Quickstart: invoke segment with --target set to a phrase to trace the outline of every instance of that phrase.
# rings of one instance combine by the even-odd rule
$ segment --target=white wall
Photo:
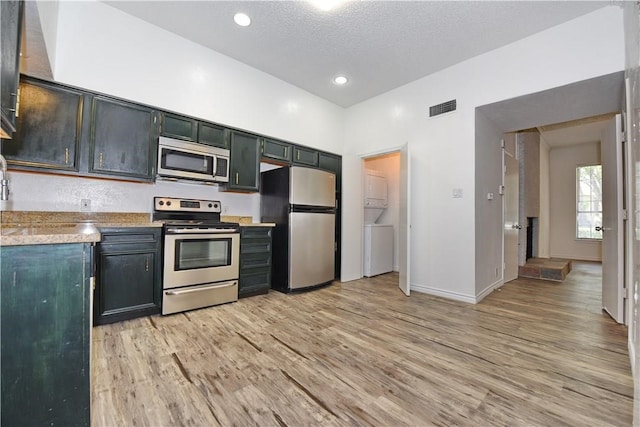
[[[257,223],[260,219],[260,199],[257,193],[248,194],[219,191],[218,185],[206,185],[194,183],[179,183],[167,181],[159,181],[155,183],[139,183],[99,179],[82,178],[57,175],[34,174],[25,172],[11,171],[10,176],[11,199],[3,205],[3,210],[30,211],[80,211],[81,199],[91,199],[91,212],[153,212],[153,196],[172,197],[197,198],[221,201],[224,214],[248,216],[252,216]]]
[[[58,27],[58,20],[59,2],[55,1],[49,1],[37,0],[36,4],[39,16],[42,31],[49,63],[53,66],[56,56],[56,46]]]
[[[590,143],[564,147],[551,148],[550,155],[550,252],[551,257],[596,261],[602,261],[602,246],[600,241],[576,240],[576,167],[579,166],[600,164],[600,143]]]
[[[492,286],[489,277],[476,276],[476,263],[485,264],[494,262],[498,246],[492,245],[485,251],[477,251],[475,218],[480,214],[491,219],[491,228],[502,218],[488,215],[492,207],[479,205],[488,212],[477,212],[474,193],[477,180],[483,180],[489,188],[497,188],[500,182],[491,167],[476,169],[476,150],[493,149],[475,145],[475,107],[622,70],[624,66],[624,52],[621,8],[610,6],[488,53],[471,59],[347,109],[345,155],[355,155],[396,147],[408,141],[412,154],[411,237],[412,245],[411,288],[472,302],[477,300],[478,292]],[[428,118],[428,106],[456,98],[459,106],[456,112],[435,118]],[[342,232],[346,239],[361,239],[361,220]],[[343,263],[360,262],[362,252],[345,252]],[[463,198],[451,198],[454,187],[463,189]],[[343,187],[346,196],[354,183],[344,182]],[[359,164],[348,163],[343,166],[348,176],[348,168]]]
[[[550,258],[550,253],[549,239],[550,237],[550,188],[550,147],[542,138],[540,141],[540,210],[538,220],[538,257],[543,258]]]
[[[51,10],[47,17],[57,16],[57,38],[51,40],[54,31],[46,31],[47,46],[55,46],[55,61],[52,65],[55,81],[116,96],[285,140],[340,154],[342,149],[344,109],[275,78],[124,13],[101,2],[88,0],[80,2],[59,2],[57,10]],[[259,216],[259,195],[218,192],[218,186],[162,183],[145,184],[11,172],[12,201],[4,209],[23,210],[79,210],[81,198],[91,198],[93,211],[151,211],[153,195],[219,199],[231,214]]]
[[[392,153],[365,159],[365,168],[375,170],[381,172],[387,180],[388,192],[388,207],[381,215],[377,222],[380,224],[388,224],[393,225],[394,235],[393,266],[394,271],[399,271],[399,262],[398,258],[399,250],[399,201],[400,157],[399,153]]]

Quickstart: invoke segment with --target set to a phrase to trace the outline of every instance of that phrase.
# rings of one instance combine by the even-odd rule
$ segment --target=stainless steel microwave
[[[158,176],[175,179],[187,179],[200,181],[226,183],[229,179],[229,150],[202,144],[183,141],[160,136],[159,140],[158,163],[157,172]]]

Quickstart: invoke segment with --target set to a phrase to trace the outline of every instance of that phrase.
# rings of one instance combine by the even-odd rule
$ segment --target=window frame
[[[579,220],[580,214],[600,214],[600,226],[602,226],[602,164],[585,164],[581,165],[577,165],[576,168],[575,180],[576,184],[575,193],[575,239],[579,241],[587,241],[602,242],[602,231],[596,232],[595,229],[591,230],[592,237],[580,237],[579,232],[580,228],[580,224]],[[580,170],[586,168],[592,168],[597,166],[600,170],[600,201],[599,199],[601,210],[580,210],[580,198],[581,194],[580,189]],[[599,236],[592,236],[595,233],[599,233]],[[593,198],[589,201],[593,204]]]

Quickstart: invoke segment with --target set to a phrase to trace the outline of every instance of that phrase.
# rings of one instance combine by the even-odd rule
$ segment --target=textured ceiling
[[[442,69],[608,5],[611,1],[479,1],[475,2],[459,1],[350,1],[329,12],[322,12],[307,1],[105,1],[109,5],[251,66],[344,107],[350,106]],[[246,13],[253,19],[250,27],[242,28],[235,25],[232,18],[237,11]],[[351,80],[344,87],[337,87],[330,82],[340,72]]]

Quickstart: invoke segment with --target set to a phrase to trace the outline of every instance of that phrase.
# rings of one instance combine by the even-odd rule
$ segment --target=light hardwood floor
[[[563,283],[519,279],[508,284],[475,306],[418,293],[406,298],[397,287],[397,273],[330,286],[301,294],[287,295],[272,291],[268,295],[243,299],[235,303],[169,316],[153,316],[94,328],[92,426],[336,426],[523,425],[628,426],[632,424],[633,387],[627,350],[627,331],[600,311],[600,267],[596,264],[578,264]]]

